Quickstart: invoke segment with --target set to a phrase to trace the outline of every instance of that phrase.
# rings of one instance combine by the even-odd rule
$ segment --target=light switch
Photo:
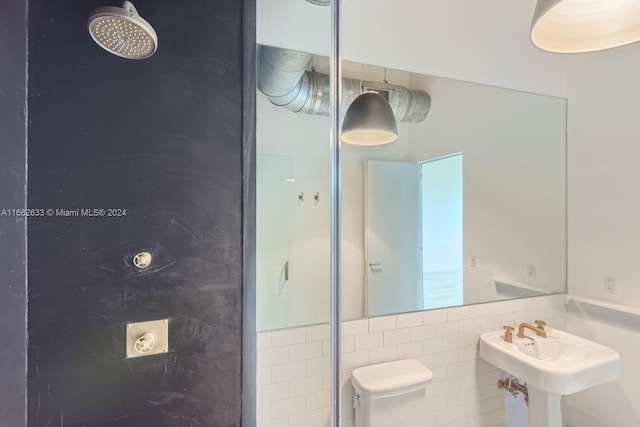
[[[168,319],[154,321],[131,323],[127,324],[126,329],[126,358],[134,358],[164,353],[168,353]]]

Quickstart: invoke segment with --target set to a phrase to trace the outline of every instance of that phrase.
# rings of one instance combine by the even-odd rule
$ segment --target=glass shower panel
[[[332,34],[331,8],[328,0],[256,0],[256,75],[257,247],[256,284],[257,348],[257,427],[280,425],[307,427],[330,424],[331,399],[327,389],[331,371],[329,355],[335,347],[330,346],[331,280],[331,142],[330,96],[331,92],[330,61]]]

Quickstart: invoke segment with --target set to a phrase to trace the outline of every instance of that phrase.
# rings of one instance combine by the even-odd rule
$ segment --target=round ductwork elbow
[[[312,55],[308,53],[259,45],[257,59],[257,87],[269,100],[272,104],[285,108],[297,113],[328,116],[330,111],[330,75],[307,70],[312,60]],[[397,121],[402,122],[420,123],[425,120],[430,111],[431,99],[427,92],[407,88],[403,86],[385,83],[362,81],[345,77],[342,82],[342,92],[341,111],[346,112],[351,103],[362,93],[364,87],[368,90],[373,90],[383,94],[391,106]]]

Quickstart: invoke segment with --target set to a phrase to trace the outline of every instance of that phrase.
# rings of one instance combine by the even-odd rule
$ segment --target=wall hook
[[[304,192],[302,192],[298,197],[299,201],[302,202],[304,201]]]
[[[314,199],[317,203],[318,201],[319,203],[320,199],[319,193],[316,193],[314,197]]]

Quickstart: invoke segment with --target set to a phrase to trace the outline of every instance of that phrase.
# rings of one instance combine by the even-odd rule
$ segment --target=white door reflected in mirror
[[[419,163],[367,161],[366,204],[366,258],[369,267],[366,274],[367,316],[373,316],[459,305],[463,304],[463,272],[462,267],[463,245],[463,219],[462,154],[458,154]]]
[[[420,191],[420,165],[415,163],[368,161],[367,166],[366,213],[366,258],[369,264],[366,277],[367,283],[367,316],[373,316],[401,312],[423,310],[421,282],[422,270],[421,256]]]

